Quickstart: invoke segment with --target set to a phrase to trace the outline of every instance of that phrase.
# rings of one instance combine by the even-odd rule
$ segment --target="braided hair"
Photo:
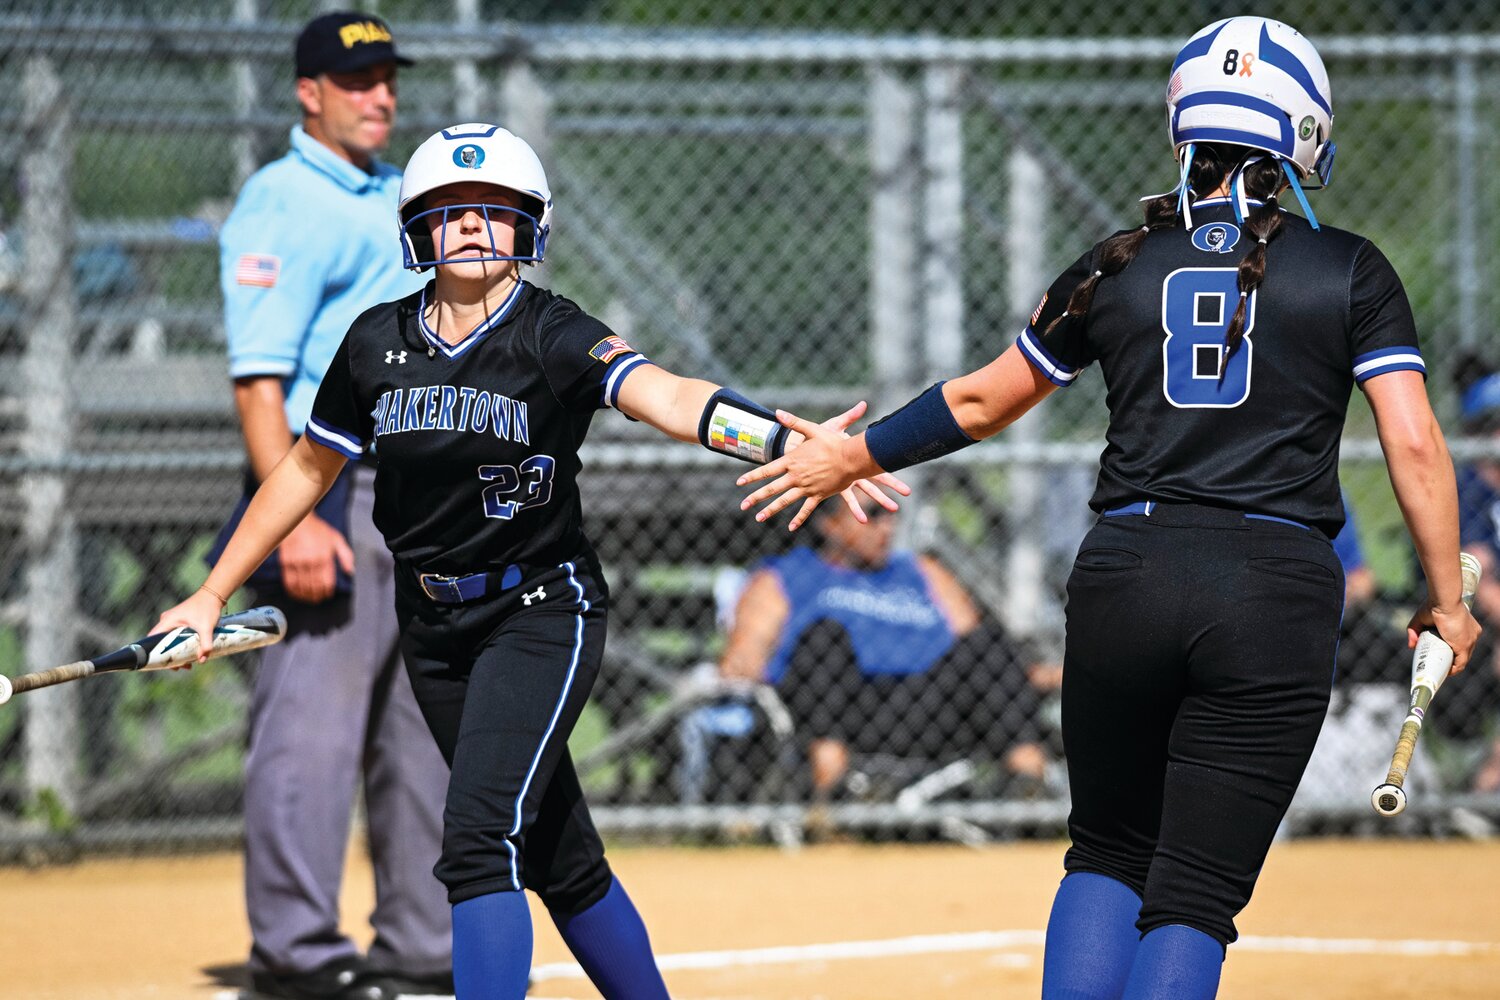
[[[1205,198],[1236,173],[1240,173],[1247,198],[1263,202],[1245,219],[1245,229],[1257,242],[1239,265],[1237,280],[1240,298],[1225,334],[1225,351],[1220,370],[1221,380],[1231,358],[1243,340],[1248,296],[1264,281],[1267,245],[1280,231],[1282,223],[1277,197],[1285,180],[1279,161],[1270,156],[1256,157],[1254,152],[1234,145],[1204,143],[1197,146],[1187,176],[1192,198]],[[1174,227],[1178,222],[1178,196],[1175,191],[1144,201],[1144,226],[1110,237],[1100,245],[1094,272],[1072,291],[1065,310],[1046,328],[1048,333],[1066,318],[1080,319],[1088,313],[1099,282],[1105,277],[1120,273],[1135,259],[1151,230]]]
[[[1285,179],[1280,162],[1268,155],[1242,167],[1244,189],[1247,197],[1263,202],[1251,211],[1245,221],[1245,232],[1257,240],[1238,266],[1237,283],[1240,293],[1238,304],[1226,331],[1224,360],[1221,366],[1221,380],[1231,358],[1242,342],[1245,328],[1248,296],[1260,286],[1265,278],[1268,243],[1282,231],[1282,217],[1277,198]]]

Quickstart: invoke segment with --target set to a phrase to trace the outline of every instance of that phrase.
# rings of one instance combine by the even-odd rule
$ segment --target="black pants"
[[[1140,931],[1175,923],[1197,928],[1226,944],[1236,937],[1233,919],[1248,900],[1266,854],[1311,754],[1329,703],[1343,595],[1343,572],[1326,538],[1315,531],[1207,508],[1162,505],[1150,516],[1103,517],[1084,540],[1068,584],[1067,639],[1063,685],[1063,735],[1073,798],[1066,868],[1114,877],[1141,894]]]
[[[576,914],[604,896],[612,877],[567,749],[567,742],[597,676],[605,642],[607,598],[596,563],[582,560],[528,573],[519,585],[463,605],[437,605],[423,594],[410,571],[398,569],[397,607],[404,655],[417,701],[452,771],[445,807],[442,855],[434,870],[453,903],[494,892],[532,888],[554,913]]]
[[[801,737],[838,739],[856,752],[925,757],[934,760],[983,752],[997,759],[1016,742],[1037,738],[1039,698],[1025,671],[1024,653],[996,622],[986,621],[958,641],[925,672],[898,676],[868,676],[862,673],[848,632],[837,621],[825,620],[810,626],[799,639],[785,674],[777,686]]]

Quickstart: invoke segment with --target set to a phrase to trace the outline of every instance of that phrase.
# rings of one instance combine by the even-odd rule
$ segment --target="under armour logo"
[[[543,586],[539,586],[534,592],[528,593],[523,593],[522,597],[525,605],[529,607],[532,603],[534,599],[539,601],[545,598],[545,591]]]
[[[403,350],[401,351],[387,351],[385,357],[385,363],[390,364],[394,363],[405,364],[407,357],[407,352]]]

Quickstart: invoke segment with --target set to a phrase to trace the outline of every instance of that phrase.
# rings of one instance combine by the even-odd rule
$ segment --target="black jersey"
[[[445,344],[421,318],[431,288],[365,312],[352,325],[321,384],[307,428],[310,438],[351,458],[372,444],[378,457],[374,520],[396,558],[423,572],[456,575],[503,568],[509,564],[552,565],[580,555],[586,548],[576,479],[581,466],[578,454],[595,410],[613,404],[624,375],[647,360],[569,300],[522,282],[499,308],[459,344]]]
[[[1280,233],[1268,246],[1265,280],[1248,298],[1244,340],[1219,378],[1225,331],[1238,303],[1237,265],[1255,244],[1224,199],[1193,206],[1194,229],[1153,230],[1128,268],[1099,282],[1090,310],[1082,320],[1065,320],[1045,334],[1079,283],[1095,270],[1097,244],[1054,282],[1018,342],[1021,352],[1053,382],[1066,387],[1091,361],[1100,361],[1110,418],[1097,486],[1090,505],[1097,512],[1141,500],[1192,502],[1287,518],[1336,534],[1344,519],[1337,474],[1339,445],[1352,386],[1386,372],[1424,369],[1411,310],[1399,279],[1384,255],[1366,238],[1325,226],[1316,231],[1301,217],[1284,213]]]

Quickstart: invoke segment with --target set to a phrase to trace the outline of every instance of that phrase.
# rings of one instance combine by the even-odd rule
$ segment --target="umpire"
[[[431,874],[441,846],[441,819],[448,774],[417,707],[397,650],[391,558],[372,523],[373,471],[368,459],[347,465],[343,479],[252,579],[261,597],[284,607],[290,638],[264,655],[253,692],[245,788],[246,898],[253,943],[249,962],[254,994],[263,998],[381,1000],[403,993],[451,993],[450,912],[444,888]],[[417,290],[416,275],[405,270],[392,228],[401,174],[375,157],[386,147],[395,116],[397,68],[411,62],[398,55],[386,23],[363,13],[329,13],[308,23],[296,42],[296,93],[304,118],[291,132],[289,152],[248,179],[222,232],[221,271],[231,375],[250,466],[249,495],[301,435],[320,381],[351,322],[367,307]],[[362,771],[376,888],[372,943],[367,957],[340,930],[338,903],[353,801]]]

